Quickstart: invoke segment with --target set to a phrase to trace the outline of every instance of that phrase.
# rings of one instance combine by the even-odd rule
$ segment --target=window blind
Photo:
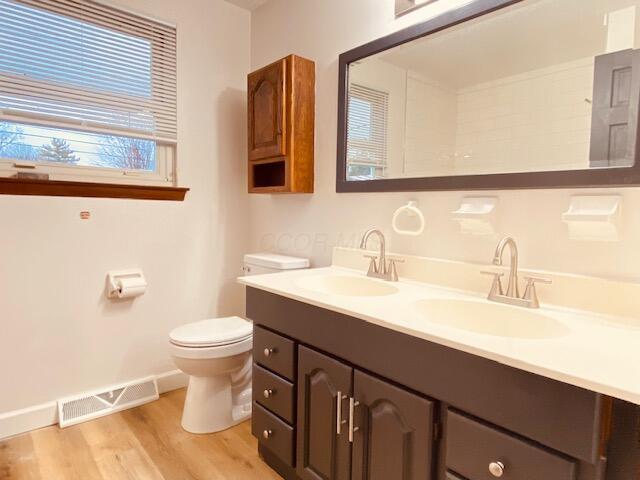
[[[387,162],[387,129],[389,93],[352,83],[349,87],[349,95],[347,125],[348,136],[347,147],[347,154],[349,165],[356,165],[385,166]]]
[[[174,27],[88,0],[0,0],[0,120],[23,122],[110,134],[125,135],[175,144],[177,137],[177,100],[176,31]]]

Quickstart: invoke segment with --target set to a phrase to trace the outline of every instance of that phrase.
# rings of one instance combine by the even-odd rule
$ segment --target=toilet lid
[[[192,347],[204,347],[226,345],[239,342],[251,337],[252,333],[252,323],[234,315],[233,317],[228,317],[209,319],[188,324],[175,328],[170,334],[170,338],[171,342],[179,346]]]

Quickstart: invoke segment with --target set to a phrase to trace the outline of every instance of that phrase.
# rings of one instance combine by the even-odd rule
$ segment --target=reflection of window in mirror
[[[348,138],[347,153],[349,161],[349,168],[347,174],[350,180],[384,178],[387,165],[387,127],[389,96],[387,92],[352,83],[349,88],[348,111]]]

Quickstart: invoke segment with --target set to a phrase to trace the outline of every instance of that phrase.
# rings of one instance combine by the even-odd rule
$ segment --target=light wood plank
[[[281,478],[258,458],[257,442],[251,435],[248,421],[224,432],[208,435],[192,435],[182,429],[180,423],[185,393],[183,389],[163,395],[156,402],[64,429],[53,426],[0,442],[0,480],[264,480],[277,480]]]
[[[132,431],[120,415],[112,415],[97,420],[79,425],[82,430],[87,442],[87,446],[95,460],[103,478],[118,478],[149,480],[163,480],[163,477]]]
[[[5,480],[28,479],[40,480],[41,478],[32,440],[31,435],[27,434],[14,438],[10,441],[0,443],[0,479]]]

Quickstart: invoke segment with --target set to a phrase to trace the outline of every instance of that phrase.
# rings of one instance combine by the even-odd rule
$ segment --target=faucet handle
[[[391,278],[391,281],[398,281],[398,277],[396,265],[398,263],[404,263],[405,261],[404,259],[398,258],[389,258],[389,260],[388,271]]]
[[[392,261],[396,263],[404,263],[405,261],[402,257],[398,257],[391,255],[387,255],[387,259],[391,262]]]
[[[390,256],[387,257],[389,265],[389,269],[395,269],[396,265],[400,263],[405,263],[405,260],[401,258],[397,257],[388,257]]]
[[[479,273],[486,275],[492,275],[493,279],[492,286],[489,295],[489,299],[492,299],[499,295],[503,295],[504,293],[502,286],[501,279],[504,275],[504,272],[486,271],[482,271]]]
[[[368,255],[363,255],[364,258],[369,258],[370,262],[368,271],[368,275],[374,273],[378,273],[379,269],[378,268],[377,261],[378,257],[375,255],[370,255],[366,254]]]
[[[545,278],[541,277],[529,276],[525,276],[524,278],[526,282],[525,293],[524,291],[523,299],[529,301],[529,308],[539,308],[539,301],[536,290],[535,285],[537,283],[551,284],[552,280]]]
[[[552,284],[552,280],[547,278],[534,276],[524,276],[525,281],[526,280],[528,286],[529,284],[534,285],[535,283]]]

